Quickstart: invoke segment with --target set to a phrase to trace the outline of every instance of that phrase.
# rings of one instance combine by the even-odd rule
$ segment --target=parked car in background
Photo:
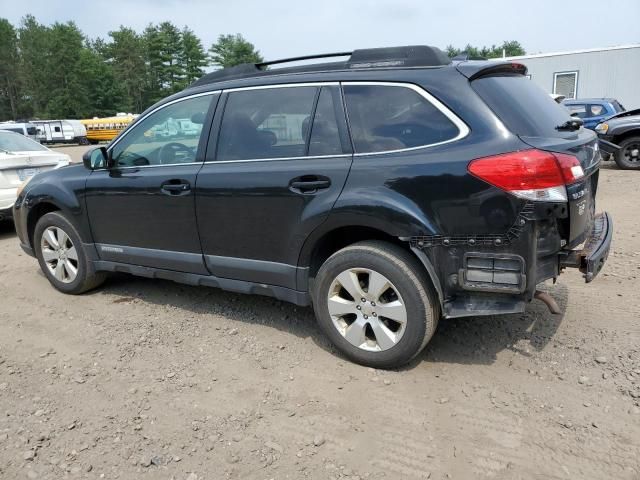
[[[32,139],[37,141],[37,129],[35,124],[27,122],[12,122],[4,122],[0,123],[0,130],[9,131],[20,134],[24,136]]]
[[[585,128],[594,129],[598,123],[615,114],[625,111],[625,109],[616,99],[610,98],[593,98],[589,99],[575,99],[565,100],[561,103],[568,108],[572,116],[576,116],[582,119]]]
[[[45,276],[60,291],[75,295],[99,286],[107,272],[122,272],[241,292],[269,295],[301,305],[313,305],[319,325],[342,353],[356,362],[379,368],[397,367],[417,356],[431,338],[440,319],[523,312],[527,303],[538,297],[559,314],[558,304],[536,286],[570,268],[580,269],[588,283],[603,269],[613,232],[610,215],[594,211],[601,156],[595,135],[526,77],[526,66],[508,61],[454,61],[434,46],[355,50],[346,61],[280,68],[272,67],[301,58],[232,67],[207,74],[185,90],[154,105],[108,145],[86,152],[82,164],[39,175],[25,186],[14,207],[16,229],[24,252],[36,257]],[[170,119],[191,119],[172,126],[186,131],[150,142],[147,133],[164,127]]]
[[[39,143],[15,132],[0,130],[0,221],[12,218],[12,209],[21,186],[31,179],[37,173],[66,166],[71,162],[68,155],[52,151]]]
[[[640,170],[640,109],[636,109],[616,114],[596,126],[595,130],[599,138],[600,147],[605,153],[605,159],[613,158],[619,167],[623,169],[636,170]]]

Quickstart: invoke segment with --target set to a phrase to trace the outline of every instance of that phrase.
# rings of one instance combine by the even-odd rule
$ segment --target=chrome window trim
[[[153,168],[162,167],[179,166],[202,165],[204,162],[187,162],[183,163],[161,164],[151,165],[129,166],[116,166],[112,167],[112,170],[125,170],[134,169]],[[105,169],[100,169],[103,170]]]
[[[223,89],[224,92],[233,93],[233,92],[242,91],[260,90],[267,89],[283,88],[302,87],[310,87],[333,86],[339,86],[340,82],[334,81],[321,81],[317,82],[311,82],[291,83],[277,84],[263,85],[253,86],[239,87],[227,89]]]
[[[223,160],[209,161],[204,163],[204,165],[217,165],[233,163],[259,162],[274,161],[301,160],[317,159],[330,158],[343,158],[353,156],[349,153],[347,154],[330,155],[306,156],[283,157],[267,158],[242,159],[236,160]]]
[[[470,129],[467,124],[445,105],[432,95],[420,86],[413,84],[404,82],[370,81],[345,81],[340,83],[343,86],[380,86],[408,88],[416,92],[430,103],[454,124],[458,130],[458,135],[453,138],[444,141],[413,147],[408,147],[400,149],[362,153],[354,152],[354,157],[389,154],[407,152],[438,146],[458,141],[469,135]],[[348,107],[345,101],[345,106],[348,114]]]
[[[160,110],[179,102],[188,100],[199,97],[221,93],[221,90],[214,90],[190,95],[173,100],[157,107],[143,116],[136,119],[135,124],[141,122],[153,114]],[[133,130],[138,125],[134,125],[132,128],[124,130],[107,148],[107,152],[111,152],[115,146]],[[164,165],[148,165],[149,166],[163,166]],[[196,162],[198,165],[204,162]],[[120,167],[124,169],[128,167]],[[135,167],[140,168],[145,166]]]
[[[202,96],[218,94],[224,92],[232,93],[233,92],[282,88],[305,87],[338,86],[380,86],[409,88],[423,97],[436,108],[455,125],[459,132],[456,137],[440,142],[424,145],[391,150],[362,153],[310,156],[303,156],[230,160],[223,161],[219,160],[199,162],[115,167],[121,170],[129,169],[153,168],[186,165],[212,165],[219,164],[265,162],[272,161],[301,160],[331,158],[343,158],[352,156],[356,157],[407,152],[429,148],[457,141],[469,135],[470,129],[459,117],[441,102],[424,89],[414,84],[403,82],[373,81],[346,81],[340,82],[334,81],[304,82],[240,87],[203,92],[179,98],[158,107],[136,121],[141,121],[161,109],[182,101]],[[127,130],[108,147],[108,152],[131,131]]]

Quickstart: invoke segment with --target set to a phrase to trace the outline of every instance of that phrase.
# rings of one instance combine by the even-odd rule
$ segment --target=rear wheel
[[[624,140],[620,143],[620,149],[615,156],[615,160],[618,166],[622,169],[640,169],[640,136],[634,136],[636,137],[631,137]]]
[[[51,212],[40,218],[36,225],[34,233],[34,248],[42,271],[53,286],[60,291],[69,294],[79,294],[97,287],[104,281],[106,274],[94,272],[83,249],[83,245],[77,232],[73,225],[60,212]]]
[[[314,283],[314,307],[319,324],[323,330],[341,352],[355,362],[377,368],[391,368],[403,365],[420,353],[435,331],[439,314],[439,307],[431,288],[424,278],[424,270],[412,255],[399,247],[385,242],[369,241],[355,244],[336,252],[321,266]]]

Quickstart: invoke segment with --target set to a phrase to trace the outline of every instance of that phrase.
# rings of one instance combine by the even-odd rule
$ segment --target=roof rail
[[[215,71],[205,75],[189,86],[194,87],[219,81],[237,78],[247,78],[275,72],[266,68],[270,66],[307,60],[338,57],[350,57],[346,62],[335,62],[318,65],[316,69],[312,66],[292,67],[285,69],[288,73],[295,73],[299,71],[310,72],[322,70],[379,68],[392,67],[434,67],[447,65],[452,62],[446,54],[436,47],[419,45],[421,46],[409,46],[382,48],[361,49],[350,52],[343,52],[302,56],[252,64],[243,64]]]
[[[255,63],[256,67],[262,69],[267,66],[285,63],[315,59],[324,58],[340,57],[351,56],[353,52],[339,52],[337,53],[319,54],[313,55],[294,57],[265,62]]]

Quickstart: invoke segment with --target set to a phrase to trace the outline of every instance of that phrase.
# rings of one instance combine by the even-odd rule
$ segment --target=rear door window
[[[234,91],[229,93],[223,116],[218,143],[217,161],[223,161],[274,158],[301,157],[306,154],[309,127],[318,87],[303,86],[297,87],[265,88]]]
[[[356,153],[372,153],[434,145],[455,139],[461,134],[460,129],[440,110],[426,98],[412,88],[398,85],[344,84],[344,91],[351,133]]]
[[[555,127],[565,123],[571,119],[569,110],[556,102],[541,88],[522,75],[505,75],[499,76],[482,77],[471,82],[472,87],[511,132],[517,135],[538,137],[564,137],[567,133],[558,131]]]
[[[602,104],[592,104],[590,105],[589,106],[589,116],[592,117],[596,117],[601,116],[607,114],[607,107]]]

